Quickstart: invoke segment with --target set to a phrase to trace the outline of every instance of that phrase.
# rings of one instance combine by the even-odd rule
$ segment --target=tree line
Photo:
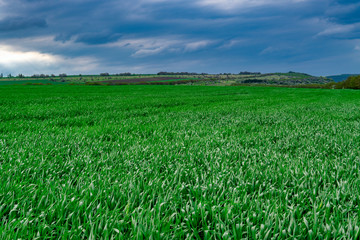
[[[343,89],[341,88],[348,89],[360,89],[360,75],[356,75],[358,76],[352,76],[348,77],[348,79],[344,81],[336,83],[335,87],[339,89]]]

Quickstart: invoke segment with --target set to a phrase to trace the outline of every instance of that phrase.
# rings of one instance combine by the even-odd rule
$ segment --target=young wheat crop
[[[349,90],[331,90],[241,87],[161,86],[0,86],[0,239],[7,239],[239,239],[355,239],[359,238],[360,172],[360,92]]]

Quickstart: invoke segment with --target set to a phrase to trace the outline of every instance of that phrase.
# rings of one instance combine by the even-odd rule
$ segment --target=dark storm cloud
[[[121,36],[121,35],[116,33],[102,32],[93,32],[91,33],[83,33],[78,35],[76,41],[76,42],[80,42],[85,43],[91,45],[102,44],[114,42],[118,40]]]
[[[27,29],[32,28],[45,28],[47,25],[46,21],[43,19],[38,18],[34,18],[29,16],[30,17],[8,17],[4,19],[0,20],[0,30],[1,32],[12,31]]]
[[[0,40],[8,44],[16,42],[29,50],[61,55],[66,58],[90,57],[96,59],[101,64],[92,72],[107,71],[125,71],[129,68],[140,72],[149,71],[154,72],[159,70],[213,72],[236,72],[244,70],[275,71],[297,70],[317,74],[331,72],[356,71],[352,68],[359,63],[356,59],[359,53],[360,5],[359,1],[321,0],[316,1],[274,0],[241,0],[237,1],[223,0],[216,1],[204,0],[136,0],[132,1],[118,0],[97,1],[93,0],[5,0],[0,7]],[[346,69],[337,68],[336,59],[352,59]],[[51,40],[43,42],[42,38]]]

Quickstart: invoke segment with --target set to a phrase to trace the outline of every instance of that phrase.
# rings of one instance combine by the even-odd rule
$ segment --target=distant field
[[[122,76],[113,76],[86,75],[82,76],[51,77],[37,78],[33,77],[19,78],[14,77],[10,78],[0,78],[0,85],[11,85],[33,83],[56,84],[69,84],[76,83],[74,84],[94,83],[115,84],[124,83],[135,84],[133,83],[151,82],[155,82],[172,81],[192,79],[204,78],[204,76],[200,77],[196,77],[192,75],[186,76],[181,76],[177,75],[173,76],[144,75]]]
[[[150,82],[154,82],[171,81],[176,81],[181,79],[182,80],[187,80],[183,78],[169,77],[149,77],[147,78],[129,78],[125,79],[113,80],[100,81],[100,83],[116,84],[123,83],[133,83]]]
[[[30,83],[33,84],[63,84],[63,82],[56,82],[48,80],[35,80],[29,79],[31,80],[16,80],[8,81],[0,80],[0,85],[25,85]]]
[[[306,84],[323,84],[331,82],[331,80],[323,77],[317,77],[302,73],[288,72],[290,73],[278,73],[256,74],[208,74],[168,75],[146,74],[134,74],[129,76],[113,75],[104,76],[102,75],[81,75],[59,76],[35,77],[29,77],[21,78],[17,77],[5,78],[0,78],[0,85],[22,84],[36,81],[53,84],[96,84],[144,84],[142,83],[149,84],[158,82],[183,81],[174,84],[208,85],[209,86],[224,86],[250,84],[255,85],[281,85],[290,86]]]
[[[60,86],[0,86],[0,239],[207,239],[358,239],[360,228],[359,210],[360,200],[360,91],[247,87],[161,86]]]

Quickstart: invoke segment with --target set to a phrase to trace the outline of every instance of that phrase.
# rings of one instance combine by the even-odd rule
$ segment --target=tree
[[[343,82],[342,83],[343,88],[354,89],[360,89],[360,75],[356,76],[351,76],[346,80]]]

